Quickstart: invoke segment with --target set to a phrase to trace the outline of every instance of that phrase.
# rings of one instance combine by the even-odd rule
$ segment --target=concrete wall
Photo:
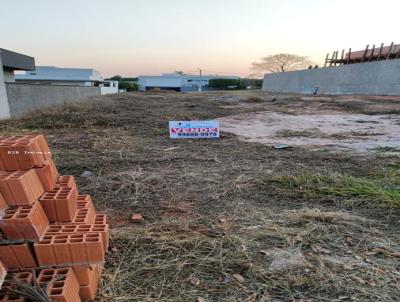
[[[108,80],[106,82],[105,80],[104,86],[101,86],[101,94],[103,95],[110,94],[114,94],[119,92],[119,83],[118,81]]]
[[[14,73],[13,71],[4,71],[4,80],[6,83],[10,82],[11,83],[15,82],[15,78]]]
[[[114,94],[118,93],[119,91],[118,87],[100,87],[101,91],[101,95]]]
[[[8,96],[8,101],[10,109],[11,117],[20,117],[26,114],[42,109],[53,107],[61,106],[69,101],[73,102],[77,102],[83,101],[89,97],[100,95],[100,87],[63,86],[35,85],[12,83],[7,83],[6,88]]]
[[[8,101],[6,86],[4,76],[1,54],[0,55],[0,120],[10,118],[10,111]]]
[[[266,74],[264,78],[262,91],[278,92],[305,93],[307,94],[316,92],[319,94],[357,94],[380,95],[400,95],[400,59],[347,65],[336,67],[331,67],[308,70],[280,73]]]

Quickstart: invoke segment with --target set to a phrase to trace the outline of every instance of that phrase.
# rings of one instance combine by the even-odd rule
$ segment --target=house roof
[[[1,48],[0,49],[0,54],[2,61],[3,69],[12,70],[24,70],[28,71],[35,70],[35,59],[32,57]]]
[[[62,68],[51,66],[36,66],[35,70],[24,74],[18,74],[14,76],[17,81],[43,81],[82,82],[103,82],[104,80],[99,71],[93,69],[85,68]]]

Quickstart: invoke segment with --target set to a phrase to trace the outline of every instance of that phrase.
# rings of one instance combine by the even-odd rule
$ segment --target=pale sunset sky
[[[0,35],[0,48],[8,49],[35,57],[37,65],[95,68],[105,76],[119,75],[130,76],[157,74],[180,70],[190,73],[197,72],[200,67],[208,74],[226,74],[246,76],[254,72],[250,69],[251,63],[266,55],[280,53],[291,53],[307,56],[321,65],[327,52],[351,47],[355,50],[364,49],[366,45],[395,42],[400,43],[400,34],[398,34],[400,1],[395,0],[232,0],[94,0],[1,0]]]

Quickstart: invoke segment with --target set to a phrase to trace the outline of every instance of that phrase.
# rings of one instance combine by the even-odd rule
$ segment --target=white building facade
[[[213,79],[240,79],[236,76],[229,76],[207,75],[199,76],[201,75],[171,74],[163,74],[159,76],[139,76],[139,80],[138,82],[140,91],[144,91],[154,89],[164,89],[173,90],[181,92],[199,91],[201,87],[201,91],[209,90],[209,81]]]
[[[119,93],[119,83],[118,81],[110,80],[106,80],[105,79],[104,84],[102,84],[100,88],[101,90],[101,95],[112,94]]]
[[[82,86],[99,86],[105,81],[99,72],[93,69],[81,68],[63,68],[48,66],[36,66],[36,69],[33,71],[28,71],[22,74],[16,74],[15,77],[16,82],[22,82],[32,84],[61,85]]]

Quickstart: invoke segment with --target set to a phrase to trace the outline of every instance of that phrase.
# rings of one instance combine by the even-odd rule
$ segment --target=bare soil
[[[360,152],[369,152],[386,148],[400,149],[400,119],[398,115],[372,115],[337,112],[325,113],[314,112],[311,114],[290,114],[265,111],[266,112],[248,113],[235,115],[227,117],[221,118],[222,126],[222,130],[228,132],[238,135],[243,139],[252,142],[258,142],[270,145],[279,144],[283,144],[291,146],[302,146],[306,148],[332,150],[348,150]]]
[[[169,140],[167,122],[173,120],[231,118],[235,116],[256,116],[266,112],[279,116],[283,114],[297,117],[328,114],[363,115],[362,121],[388,114],[395,120],[400,115],[400,100],[387,97],[308,97],[293,95],[270,95],[260,92],[242,92],[190,94],[166,93],[131,93],[95,98],[90,103],[69,105],[57,110],[39,113],[23,119],[0,123],[0,135],[40,131],[46,135],[61,174],[75,174],[81,193],[92,195],[98,210],[108,213],[112,231],[112,241],[97,301],[336,301],[398,301],[400,293],[400,249],[399,226],[400,189],[399,152],[391,145],[369,152],[315,150],[306,144],[291,144],[292,148],[279,150],[265,144],[247,140],[225,131],[220,140]],[[290,133],[283,124],[270,138],[288,139]],[[142,224],[133,224],[128,220],[132,213],[141,213],[146,220]],[[307,140],[319,131],[293,127],[291,131],[308,131]],[[383,130],[370,128],[374,131],[397,137],[388,127]],[[92,177],[79,176],[85,171],[92,171]],[[345,139],[358,139],[354,134]],[[301,142],[304,137],[295,137]]]

